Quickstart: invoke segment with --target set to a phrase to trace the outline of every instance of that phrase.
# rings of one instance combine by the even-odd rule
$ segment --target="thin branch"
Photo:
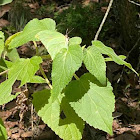
[[[2,72],[1,71],[0,76],[6,73],[8,73],[9,70],[6,70]]]
[[[102,21],[96,34],[94,40],[97,40],[100,33],[104,24],[106,20],[112,5],[114,0],[110,0],[110,2],[106,12]]]
[[[76,80],[77,80],[81,79],[75,74],[73,75]]]
[[[140,6],[140,4],[130,0],[128,0],[129,2],[138,6]]]
[[[128,53],[126,57],[127,60],[129,56],[136,47],[137,47],[140,40],[140,37],[139,37],[135,44],[132,48]]]

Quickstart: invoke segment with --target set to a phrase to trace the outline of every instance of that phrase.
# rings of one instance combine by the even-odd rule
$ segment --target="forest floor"
[[[86,124],[83,135],[83,140],[140,140],[140,82],[136,76],[131,72],[127,73],[124,68],[113,63],[107,63],[108,68],[107,73],[108,77],[112,84],[114,88],[115,99],[116,101],[115,106],[115,110],[113,114],[114,119],[113,122],[113,136],[111,136],[102,131],[93,128]],[[48,88],[46,84],[28,84],[28,90],[26,90],[24,86],[23,89],[18,88],[19,83],[17,81],[13,87],[13,93],[22,91],[20,95],[16,99],[12,101],[7,104],[0,107],[0,116],[3,120],[8,134],[8,140],[60,140],[60,138],[45,124],[43,122],[37,115],[35,111],[31,102],[32,97],[31,95],[34,91],[43,89],[43,87]],[[7,17],[7,14],[11,8],[11,4],[1,7],[4,9],[0,13],[0,28],[3,29],[11,23],[4,17]],[[34,53],[32,49],[26,45],[19,47],[18,50],[20,56],[31,57]],[[42,65],[46,73],[51,71],[50,66],[51,68],[51,61],[49,60],[42,63]],[[39,3],[32,3],[29,5],[33,13],[39,6]],[[2,77],[0,77],[0,83],[5,79]],[[10,35],[12,32],[6,31]],[[105,9],[105,7],[102,8]],[[29,98],[26,97],[29,96]]]

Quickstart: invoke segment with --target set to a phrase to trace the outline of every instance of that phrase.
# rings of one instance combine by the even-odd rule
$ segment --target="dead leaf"
[[[9,21],[2,19],[0,19],[0,26],[1,28],[6,26],[10,24]]]
[[[105,13],[107,11],[107,7],[101,7],[101,11]]]
[[[5,5],[0,8],[0,19],[7,11],[8,13],[11,8],[11,5],[9,4],[7,5]]]

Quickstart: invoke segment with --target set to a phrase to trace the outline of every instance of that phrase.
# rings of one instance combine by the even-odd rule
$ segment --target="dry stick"
[[[32,132],[34,129],[34,118],[33,120],[34,108],[32,103],[31,108],[31,124]]]
[[[110,0],[110,2],[106,12],[102,21],[96,34],[94,40],[97,40],[100,33],[104,24],[106,20],[112,5],[114,0]]]
[[[130,0],[128,0],[129,2],[138,6],[140,6],[140,4]]]

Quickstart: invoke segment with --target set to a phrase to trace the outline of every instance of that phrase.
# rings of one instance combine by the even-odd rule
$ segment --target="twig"
[[[2,72],[1,71],[0,76],[6,73],[8,73],[8,70],[6,70]]]
[[[130,0],[128,0],[129,2],[138,6],[140,6],[140,4]]]
[[[97,40],[100,33],[104,24],[106,20],[112,5],[114,0],[110,0],[110,2],[106,12],[102,21],[96,34],[94,40]]]
[[[33,116],[34,112],[33,103],[31,106],[31,124],[32,132],[34,129],[34,117]]]
[[[49,85],[50,89],[52,89],[52,86],[45,73],[41,65],[40,66],[40,70],[42,74],[45,79],[47,84]]]
[[[137,46],[140,40],[140,37],[139,37],[135,44],[132,48],[128,53],[126,57],[127,60],[128,58],[131,53]]]
[[[75,74],[73,75],[76,80],[79,80],[79,77]]]

